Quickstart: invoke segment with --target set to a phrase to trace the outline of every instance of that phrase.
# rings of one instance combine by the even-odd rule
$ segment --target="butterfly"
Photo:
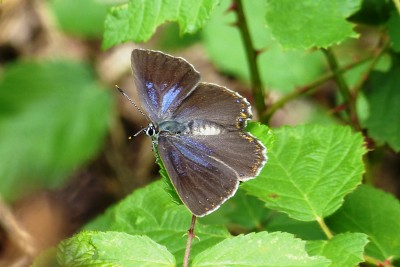
[[[162,52],[142,49],[133,49],[131,56],[132,71],[141,106],[150,124],[142,130],[152,138],[153,148],[165,167],[167,173],[180,198],[193,215],[200,217],[209,214],[217,209],[237,191],[240,182],[249,180],[257,176],[267,161],[266,149],[262,143],[249,133],[244,131],[248,120],[252,117],[251,107],[248,101],[237,93],[226,88],[215,84],[200,82],[200,74],[185,59],[171,56]]]

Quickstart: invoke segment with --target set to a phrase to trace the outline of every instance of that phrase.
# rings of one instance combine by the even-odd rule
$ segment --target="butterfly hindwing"
[[[238,185],[237,173],[233,169],[223,162],[217,159],[208,156],[207,147],[190,141],[190,137],[175,136],[175,137],[159,136],[158,149],[160,157],[172,182],[178,194],[182,201],[195,216],[203,216],[211,212],[216,209],[236,192]]]
[[[199,135],[182,137],[185,141],[195,147],[203,146],[203,151],[206,151],[208,157],[214,158],[232,168],[237,174],[237,179],[240,181],[245,181],[254,178],[259,174],[267,159],[264,145],[251,135],[245,132],[227,132],[219,135]]]
[[[183,101],[173,115],[173,119],[187,124],[191,126],[191,130],[188,134],[192,141],[196,141],[201,144],[208,146],[209,150],[213,151],[213,155],[234,169],[239,175],[238,179],[244,181],[255,177],[259,172],[267,160],[264,145],[250,134],[243,131],[248,119],[251,117],[251,108],[247,100],[235,92],[223,87],[214,84],[204,83],[199,83],[195,90]]]
[[[252,118],[251,107],[247,100],[235,92],[223,87],[214,84],[206,83],[199,83],[197,87],[191,93],[181,104],[174,113],[172,118],[173,118],[179,121],[204,120],[215,123],[228,130],[238,130],[244,128],[248,119]]]

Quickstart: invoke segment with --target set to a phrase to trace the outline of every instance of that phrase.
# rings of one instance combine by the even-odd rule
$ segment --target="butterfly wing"
[[[254,137],[247,133],[243,132],[228,132],[223,134],[214,136],[204,135],[190,136],[191,143],[196,145],[201,144],[207,149],[208,156],[214,158],[220,162],[222,162],[234,170],[237,175],[237,179],[240,181],[247,181],[257,176],[266,162],[265,146]]]
[[[218,124],[225,129],[230,131],[241,130],[245,127],[247,122],[252,116],[251,107],[247,100],[237,93],[224,87],[209,83],[199,83],[197,87],[191,93],[181,104],[173,114],[173,120],[182,121],[201,120]]]
[[[182,103],[174,113],[173,118],[178,121],[187,121],[192,122],[191,137],[199,142],[207,144],[212,151],[215,151],[213,156],[219,160],[230,166],[239,174],[238,178],[241,182],[256,177],[267,161],[266,150],[263,144],[250,134],[243,131],[249,118],[251,118],[251,108],[247,100],[235,92],[223,87],[217,85],[205,83],[200,83],[196,88]]]
[[[136,49],[132,51],[131,60],[132,71],[135,83],[139,96],[142,107],[154,123],[169,118],[176,109],[181,103],[191,92],[196,86],[200,80],[200,76],[193,66],[183,59],[170,56],[158,51]]]
[[[265,148],[257,139],[242,130],[251,116],[250,106],[246,99],[234,92],[216,85],[204,83],[199,83],[200,77],[198,72],[184,59],[173,57],[160,52],[137,49],[132,52],[132,69],[135,82],[143,109],[149,116],[151,120],[159,125],[165,122],[168,127],[184,126],[185,134],[181,133],[176,129],[160,132],[158,139],[158,149],[160,157],[173,184],[183,202],[196,216],[203,216],[216,209],[236,192],[239,182],[250,179],[256,176],[266,161]]]
[[[158,149],[160,157],[173,184],[183,202],[190,209],[192,213],[198,216],[203,216],[216,209],[236,192],[239,181],[244,181],[256,177],[267,160],[264,145],[248,133],[242,131],[251,115],[250,106],[246,99],[231,90],[212,84],[200,83],[173,113],[171,119],[177,122],[185,124],[187,128],[184,134],[160,133],[158,141]]]
[[[218,159],[211,156],[206,144],[198,142],[186,136],[160,136],[158,142],[158,148],[160,157],[175,188],[182,201],[195,216],[203,216],[215,210],[236,192],[239,183],[236,171],[226,164]]]

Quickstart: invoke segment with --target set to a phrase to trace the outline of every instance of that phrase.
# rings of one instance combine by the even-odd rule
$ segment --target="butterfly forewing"
[[[174,111],[196,86],[200,79],[199,73],[193,68],[193,66],[183,59],[170,56],[160,52],[138,49],[134,49],[131,56],[132,64],[132,70],[136,87],[138,92],[141,104],[143,108],[153,122],[157,122],[161,120],[170,118]]]

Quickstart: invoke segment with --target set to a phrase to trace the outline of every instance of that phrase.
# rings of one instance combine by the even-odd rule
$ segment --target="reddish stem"
[[[194,215],[192,215],[192,219],[190,228],[188,231],[188,238],[186,247],[185,252],[184,260],[183,265],[184,267],[188,267],[189,261],[190,252],[191,248],[192,240],[194,239],[195,235],[194,231],[196,219],[197,217]]]

